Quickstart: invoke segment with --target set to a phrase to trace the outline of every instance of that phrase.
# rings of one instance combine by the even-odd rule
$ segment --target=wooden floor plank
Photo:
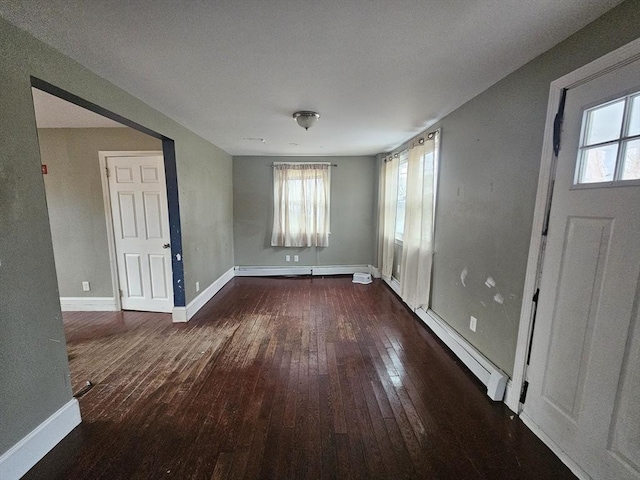
[[[346,277],[250,278],[234,278],[186,324],[172,324],[169,315],[140,312],[67,312],[64,319],[73,388],[76,392],[90,379],[96,386],[79,399],[84,422],[26,475],[25,479],[242,479],[429,479],[576,478],[502,403],[492,402],[478,382],[381,281],[359,286]]]

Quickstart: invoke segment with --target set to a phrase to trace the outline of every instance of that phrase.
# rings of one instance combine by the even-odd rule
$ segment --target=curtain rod
[[[271,167],[275,167],[276,165],[287,164],[293,165],[300,164],[313,164],[328,165],[332,167],[338,167],[338,164],[333,164],[326,162],[274,162]]]
[[[383,158],[383,162],[387,162],[391,158],[397,158],[404,151],[409,149],[411,144],[417,141],[420,144],[424,144],[425,139],[432,139],[440,132],[440,128],[438,128],[430,132],[424,132],[420,134],[415,136],[406,142],[402,144],[397,148],[387,153],[380,154]]]

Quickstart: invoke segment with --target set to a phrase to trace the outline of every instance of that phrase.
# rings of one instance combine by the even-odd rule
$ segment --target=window
[[[408,149],[400,153],[400,159],[398,169],[397,203],[396,208],[396,218],[395,237],[396,241],[402,242],[404,234],[405,217],[406,209],[407,178],[408,166]]]
[[[274,177],[274,213],[271,245],[287,247],[328,247],[330,200],[330,163],[274,163],[273,167]]]
[[[640,91],[589,109],[584,112],[580,140],[575,178],[574,184],[617,183],[640,179]]]

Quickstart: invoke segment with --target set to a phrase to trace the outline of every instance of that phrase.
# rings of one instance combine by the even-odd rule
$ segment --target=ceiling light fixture
[[[293,114],[293,117],[300,126],[306,130],[307,130],[311,127],[317,122],[320,117],[318,113],[311,111],[298,111]]]

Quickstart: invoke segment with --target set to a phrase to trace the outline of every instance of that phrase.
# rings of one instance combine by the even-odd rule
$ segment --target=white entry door
[[[541,276],[538,311],[528,373],[529,388],[523,411],[524,418],[537,426],[592,479],[640,479],[640,108],[640,61],[636,61],[568,90],[560,151],[558,158],[545,257]]]
[[[173,287],[167,198],[163,156],[108,156],[107,162],[110,198],[122,309],[161,312],[171,312],[173,308]]]

